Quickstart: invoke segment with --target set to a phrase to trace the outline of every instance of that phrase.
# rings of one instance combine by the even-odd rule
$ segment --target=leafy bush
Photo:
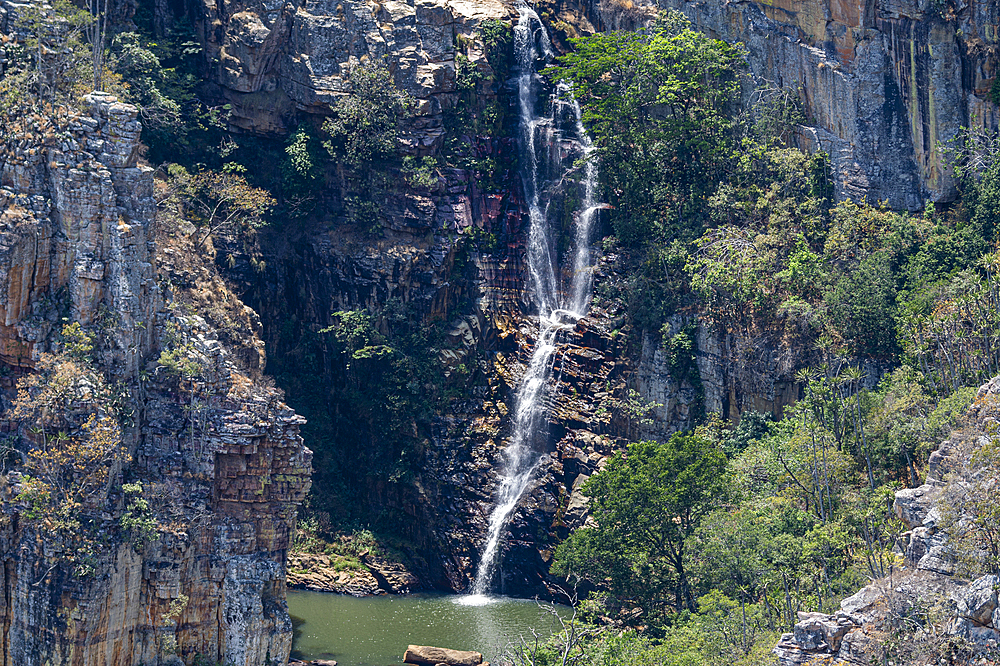
[[[435,186],[439,181],[439,176],[437,170],[438,163],[436,159],[431,157],[423,157],[418,161],[416,157],[408,156],[403,160],[403,174],[409,184],[414,187],[431,188]]]
[[[127,498],[127,503],[119,521],[120,528],[127,534],[134,548],[139,552],[146,543],[156,539],[158,523],[147,500],[143,496],[143,488],[140,482],[123,484],[122,489]]]
[[[830,308],[831,323],[853,344],[853,351],[858,354],[879,358],[892,358],[898,351],[895,335],[896,284],[887,254],[880,252],[866,257],[855,271],[843,275],[831,292],[827,294],[826,301]]]
[[[191,169],[197,165],[218,167],[227,156],[232,141],[228,139],[227,126],[228,104],[216,108],[198,96],[201,83],[202,51],[192,23],[182,21],[171,23],[166,33],[152,37],[150,33],[124,32],[116,35],[111,44],[109,64],[123,84],[122,97],[139,106],[143,124],[142,142],[148,147],[148,157],[152,163],[177,162]]]
[[[502,81],[511,67],[512,55],[513,32],[510,23],[497,19],[490,18],[482,21],[476,29],[483,44],[488,61],[494,71],[496,81]]]
[[[322,144],[332,157],[343,160],[351,167],[358,168],[396,155],[399,123],[413,111],[414,101],[410,95],[397,87],[390,72],[382,63],[375,62],[357,66],[352,69],[349,76],[351,93],[341,97],[332,106],[333,115],[324,122],[322,128],[327,138]]]
[[[250,185],[244,175],[245,169],[237,163],[227,163],[222,171],[202,170],[192,174],[180,165],[171,165],[168,169],[173,202],[178,206],[185,218],[204,230],[195,247],[200,248],[212,234],[223,230],[245,232],[261,228],[268,223],[267,214],[276,203],[267,191]]]
[[[128,86],[127,100],[136,104],[140,109],[147,141],[164,134],[168,136],[180,132],[185,120],[182,116],[180,103],[162,92],[167,88],[167,79],[174,72],[165,70],[156,54],[143,46],[140,35],[133,32],[125,32],[115,36],[111,46],[113,67],[117,73]]]

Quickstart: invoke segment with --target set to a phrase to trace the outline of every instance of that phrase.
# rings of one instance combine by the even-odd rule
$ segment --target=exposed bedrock
[[[783,0],[775,3],[750,0],[666,0],[631,2],[588,0],[541,3],[578,33],[642,26],[660,8],[679,9],[708,34],[747,44],[751,70],[762,85],[799,88],[809,122],[799,133],[803,147],[826,150],[832,157],[838,197],[887,202],[892,208],[917,210],[930,201],[949,201],[956,195],[955,182],[938,145],[952,140],[961,124],[996,128],[1000,113],[989,95],[1000,64],[1000,7],[990,0]],[[441,112],[455,104],[455,38],[469,37],[484,18],[510,18],[513,5],[495,0],[418,0],[381,3],[321,0],[316,2],[212,3],[190,6],[187,20],[196,19],[204,37],[211,79],[219,84],[222,96],[233,105],[233,125],[255,133],[283,134],[293,126],[299,113],[327,114],[330,102],[346,90],[345,78],[352,63],[383,57],[400,84],[420,100],[420,118],[411,137],[412,149],[426,153],[437,147],[443,134]],[[475,51],[470,58],[489,68]]]
[[[886,202],[894,209],[920,210],[927,201],[949,201],[956,195],[955,184],[938,144],[950,141],[963,124],[997,129],[998,108],[989,95],[1000,65],[1000,6],[991,0],[780,0],[773,2],[750,0],[659,0],[622,3],[614,0],[587,0],[583,2],[552,2],[557,17],[583,31],[634,28],[648,21],[658,8],[678,9],[689,17],[697,28],[719,38],[746,43],[751,70],[762,85],[800,88],[808,122],[799,132],[803,147],[827,151],[832,159],[838,198]]]
[[[419,100],[417,121],[408,140],[414,150],[427,152],[439,147],[443,137],[442,112],[457,103],[455,75],[456,38],[470,39],[478,23],[487,18],[504,19],[511,15],[510,3],[493,0],[393,0],[379,3],[365,0],[268,1],[264,2],[190,3],[185,17],[172,16],[165,1],[156,5],[162,23],[174,20],[195,20],[205,45],[210,80],[219,85],[221,94],[232,106],[231,123],[238,128],[258,134],[284,134],[296,126],[300,113],[328,114],[331,102],[349,90],[349,70],[360,62],[383,60],[400,86]],[[489,70],[482,53],[473,51],[468,57],[482,69]]]
[[[297,509],[310,485],[311,455],[298,433],[303,420],[281,402],[279,392],[260,384],[252,313],[232,298],[233,325],[245,328],[244,350],[222,345],[216,327],[189,311],[190,292],[170,283],[172,251],[157,254],[152,169],[137,165],[139,127],[136,108],[97,92],[86,98],[87,111],[80,113],[62,107],[24,114],[17,127],[4,127],[0,155],[0,357],[4,365],[4,406],[9,407],[14,380],[36,369],[42,354],[59,351],[58,332],[66,321],[78,321],[95,336],[94,362],[110,382],[120,382],[131,414],[122,431],[127,460],[110,472],[107,506],[91,507],[103,528],[86,569],[70,543],[61,542],[49,522],[25,517],[26,503],[17,497],[25,479],[18,470],[6,473],[0,483],[0,552],[4,600],[0,608],[0,662],[7,664],[78,664],[112,666],[189,663],[195,656],[245,666],[286,660],[293,631],[285,603],[285,558]],[[152,539],[136,547],[118,525],[125,477],[142,483],[156,526]],[[201,370],[187,379],[172,378],[156,360],[169,346],[182,347]],[[37,440],[24,422],[4,421],[2,431],[30,444]],[[63,405],[67,421],[96,408],[85,402]],[[219,281],[211,291],[220,301],[233,297]]]
[[[475,365],[488,381],[438,414],[425,440],[417,484],[378,484],[369,489],[371,506],[403,511],[413,527],[407,538],[433,556],[420,574],[426,584],[463,590],[475,565],[507,432],[510,395],[534,333],[523,288],[525,212],[515,172],[504,175],[504,191],[485,191],[471,170],[441,169],[442,183],[431,190],[400,186],[383,201],[385,235],[375,239],[345,225],[336,187],[325,193],[330,224],[296,225],[262,233],[257,247],[265,267],[257,271],[237,243],[217,242],[217,262],[240,295],[260,314],[273,369],[305,339],[332,323],[331,312],[402,302],[429,321],[445,321],[453,332],[440,360],[450,368]],[[802,141],[832,154],[839,196],[887,200],[893,207],[920,209],[927,199],[949,199],[955,189],[936,147],[974,114],[985,124],[996,123],[995,107],[987,98],[996,68],[997,9],[983,2],[941,15],[912,3],[747,2],[663,0],[688,14],[697,26],[717,36],[747,42],[753,72],[776,85],[801,87],[811,125],[801,131]],[[232,124],[246,132],[283,136],[307,114],[326,115],[332,102],[347,91],[346,76],[355,63],[384,57],[397,83],[419,99],[419,115],[404,134],[408,153],[438,156],[445,133],[442,114],[456,103],[456,43],[489,79],[492,72],[474,35],[479,21],[514,16],[511,4],[491,1],[431,0],[380,3],[322,0],[316,2],[189,4],[186,11],[202,32],[212,79],[233,109]],[[775,340],[744,340],[719,335],[709,323],[677,318],[671,330],[693,326],[697,376],[677,376],[655,336],[629,335],[623,313],[610,310],[592,317],[602,331],[565,355],[598,378],[561,381],[552,394],[551,457],[526,505],[515,515],[507,551],[521,553],[502,569],[512,590],[537,590],[542,585],[545,560],[566,516],[586,517],[578,480],[628,437],[663,437],[692,424],[702,408],[736,419],[748,408],[776,413],[799,397],[794,371],[811,360],[804,351],[785,349]],[[557,17],[586,30],[637,27],[652,16],[653,6],[594,1],[556,6]],[[657,404],[654,424],[602,421],[628,387]],[[511,130],[505,138],[462,137],[484,160],[515,152]],[[477,228],[497,237],[499,249],[482,255],[467,240]],[[507,104],[503,87],[480,83],[480,100]],[[617,280],[612,260],[598,279]],[[173,20],[165,2],[157,5],[162,20]],[[573,446],[568,467],[562,459],[562,444]],[[606,358],[609,340],[622,348]],[[324,378],[322,357],[315,370]]]

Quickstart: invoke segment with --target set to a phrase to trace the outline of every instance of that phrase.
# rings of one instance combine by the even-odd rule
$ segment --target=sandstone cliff
[[[221,86],[223,96],[232,106],[232,125],[251,132],[284,134],[295,126],[299,113],[327,114],[331,102],[350,89],[346,79],[351,66],[360,62],[384,59],[399,85],[419,100],[419,116],[410,141],[415,150],[429,151],[439,146],[443,135],[442,112],[456,104],[456,41],[471,41],[476,25],[486,18],[509,18],[511,6],[498,0],[415,0],[383,2],[321,0],[312,2],[198,4],[189,8],[203,38],[212,79]],[[168,14],[167,3],[156,3],[162,21],[183,19]],[[482,60],[482,54],[472,53],[472,60]]]
[[[472,373],[458,389],[467,398],[451,400],[427,424],[413,425],[419,449],[414,482],[370,481],[360,501],[375,515],[395,516],[382,527],[406,539],[406,550],[425,585],[463,591],[475,569],[509,428],[509,402],[534,341],[529,299],[524,290],[524,241],[528,216],[517,171],[506,169],[492,187],[473,168],[440,167],[435,186],[414,188],[399,180],[381,203],[383,232],[376,238],[346,221],[335,187],[329,188],[328,220],[286,224],[260,234],[253,258],[239,239],[217,239],[219,267],[241,297],[260,314],[271,361],[269,372],[294,379],[318,370],[327,380],[318,384],[335,392],[332,351],[316,336],[338,310],[365,309],[378,313],[390,303],[401,304],[422,321],[446,328],[439,359],[447,374],[461,366]],[[252,5],[213,6],[194,16],[217,29],[205,32],[206,46],[228,66],[218,78],[238,129],[260,133],[285,133],[307,114],[323,115],[346,88],[344,78],[352,62],[385,55],[397,83],[419,99],[419,114],[404,136],[406,152],[441,157],[445,114],[460,98],[454,69],[462,51],[488,79],[477,84],[477,109],[495,103],[508,114],[500,136],[484,136],[460,127],[457,138],[479,159],[508,165],[516,160],[516,96],[506,72],[492,72],[476,25],[487,18],[508,20],[513,9],[500,3],[419,2],[412,5],[323,4],[289,5],[273,16]],[[673,374],[662,350],[650,336],[631,342],[621,304],[609,302],[567,337],[559,366],[565,368],[551,400],[550,453],[531,498],[515,517],[504,570],[507,593],[542,594],[552,545],[586,517],[580,485],[628,437],[661,437],[693,424],[702,404],[736,418],[747,408],[776,412],[796,398],[795,355],[766,346],[758,363],[738,364],[733,360],[753,342],[719,338],[707,325],[697,326],[699,386]],[[614,405],[631,387],[658,404],[655,425],[631,424]],[[287,385],[292,402],[322,419],[333,411],[328,398],[309,394],[314,382],[301,389]],[[622,281],[613,255],[601,267],[600,282]],[[343,433],[359,446],[370,447],[362,432]],[[260,36],[260,49],[243,49],[249,33]],[[484,250],[476,240],[481,234],[495,237],[495,246]],[[332,430],[316,430],[316,438],[333,437]],[[319,470],[336,482],[337,469]]]
[[[236,241],[217,242],[219,267],[242,298],[259,312],[274,371],[301,374],[312,369],[303,359],[314,358],[329,378],[322,346],[305,350],[336,309],[381,308],[391,301],[404,303],[427,322],[446,322],[453,341],[441,350],[442,365],[478,368],[479,376],[462,389],[475,399],[453,401],[420,433],[422,464],[416,483],[372,483],[365,501],[373,508],[397,513],[396,526],[417,553],[431,554],[418,568],[426,584],[461,590],[473,570],[504,441],[507,403],[531,339],[522,287],[525,212],[516,173],[509,170],[491,190],[471,168],[445,168],[436,187],[418,189],[401,182],[381,201],[385,233],[376,240],[342,224],[338,200],[329,205],[337,224],[292,225],[262,235],[256,249],[264,267]],[[753,72],[763,85],[800,87],[811,126],[802,128],[801,141],[832,154],[839,197],[880,199],[895,207],[918,209],[929,199],[948,200],[955,188],[936,146],[972,118],[992,128],[997,108],[987,97],[997,68],[996,8],[987,2],[956,5],[909,2],[694,2],[666,0],[658,6],[681,9],[710,34],[747,43]],[[306,117],[327,115],[332,102],[348,89],[344,79],[353,63],[384,58],[398,84],[419,99],[419,114],[405,134],[407,153],[441,156],[447,112],[458,104],[457,64],[462,50],[481,73],[493,75],[475,28],[486,18],[509,20],[513,8],[501,2],[423,1],[408,2],[208,3],[155,3],[156,24],[193,20],[204,44],[208,75],[232,110],[230,120],[237,131],[282,137]],[[677,317],[672,327],[694,326],[698,379],[678,377],[652,335],[631,340],[630,360],[617,359],[601,381],[570,381],[554,398],[552,441],[569,443],[573,461],[566,467],[558,454],[552,462],[554,484],[542,480],[530,506],[514,520],[523,565],[507,568],[522,592],[541,589],[549,546],[570,506],[582,516],[578,485],[621,436],[661,437],[691,424],[701,407],[736,419],[747,408],[777,413],[799,395],[793,372],[810,359],[774,343],[721,336],[698,321]],[[590,2],[546,4],[556,28],[583,31],[639,27],[656,11],[649,3]],[[595,420],[578,403],[589,402],[595,412],[625,391],[626,384],[658,404],[655,426]],[[510,123],[501,136],[460,135],[480,159],[502,161],[515,152]],[[585,337],[579,356],[606,357],[610,338],[622,328],[623,313],[607,312],[599,339]],[[496,83],[478,83],[479,101],[513,110],[511,88],[499,71]],[[480,232],[496,236],[498,248],[480,252],[471,239]]]
[[[787,0],[782,2],[669,0],[633,2],[591,0],[585,3],[550,2],[552,20],[574,33],[642,26],[659,9],[679,9],[708,34],[747,44],[751,69],[760,86],[799,89],[808,120],[799,137],[805,147],[824,150],[832,157],[838,197],[887,202],[892,208],[916,210],[930,201],[950,201],[956,186],[938,144],[952,140],[960,126],[972,124],[996,129],[1000,113],[990,94],[1000,67],[1000,8],[990,0]],[[441,136],[441,112],[454,102],[455,59],[452,43],[456,36],[469,37],[480,19],[508,17],[510,9],[500,2],[359,3],[355,2],[266,5],[206,5],[191,10],[202,30],[214,70],[212,76],[234,108],[234,125],[253,132],[283,133],[299,112],[319,113],[344,88],[344,68],[356,60],[386,57],[401,84],[421,100],[422,122],[413,146],[429,150]]]
[[[98,92],[88,96],[83,114],[63,107],[40,109],[3,128],[0,156],[0,269],[5,287],[0,295],[0,354],[6,370],[5,389],[18,377],[32,372],[42,353],[59,350],[56,333],[65,321],[78,321],[94,335],[94,361],[110,382],[120,382],[130,416],[123,433],[130,465],[112,475],[110,498],[120,497],[123,477],[142,482],[157,530],[144,545],[134,545],[120,536],[115,503],[99,509],[107,528],[86,571],[68,565],[73,555],[39,534],[39,524],[24,517],[25,505],[16,499],[23,480],[15,469],[3,482],[2,558],[4,599],[0,612],[0,661],[9,665],[52,664],[122,665],[190,662],[195,655],[234,664],[285,663],[293,632],[284,601],[285,556],[298,505],[309,488],[311,454],[297,432],[303,420],[283,404],[279,392],[261,385],[241,354],[220,345],[216,328],[184,307],[194,290],[173,285],[154,244],[153,170],[137,164],[139,126],[136,109]],[[200,369],[184,378],[172,377],[156,359],[166,349],[181,349]],[[4,430],[28,447],[33,440],[23,423],[7,421]],[[234,310],[252,330],[253,317],[240,304]]]

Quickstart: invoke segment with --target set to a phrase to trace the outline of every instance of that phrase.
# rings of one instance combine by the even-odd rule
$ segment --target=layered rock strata
[[[640,28],[660,9],[676,9],[687,15],[698,29],[719,38],[745,43],[756,86],[762,89],[787,88],[798,91],[808,120],[799,133],[804,148],[824,150],[831,156],[837,198],[885,202],[894,209],[918,210],[929,201],[952,201],[957,187],[941,145],[951,141],[963,125],[996,130],[1000,114],[992,90],[1000,68],[1000,7],[991,0],[853,0],[711,0],[642,0],[638,2],[591,0],[585,4],[550,2],[553,19],[573,27],[573,32]]]
[[[137,164],[140,128],[135,108],[96,92],[85,99],[85,114],[61,106],[23,114],[17,123],[5,125],[0,155],[0,275],[5,286],[0,295],[0,359],[9,373],[30,373],[42,353],[59,351],[56,333],[66,321],[79,321],[95,340],[94,363],[111,380],[127,388],[131,421],[123,431],[130,464],[124,473],[142,484],[156,524],[153,539],[140,547],[123,539],[114,525],[94,557],[92,571],[74,574],[62,553],[40,537],[17,497],[21,476],[13,471],[3,483],[2,555],[4,600],[0,610],[0,660],[6,664],[85,664],[93,666],[188,663],[195,657],[247,666],[286,661],[293,631],[284,601],[285,563],[297,506],[309,489],[311,455],[298,433],[303,420],[281,402],[280,394],[247,375],[247,353],[232,354],[219,340],[219,332],[199,316],[173,311],[185,301],[181,288],[159,285],[154,240],[153,170]],[[174,377],[156,359],[165,350],[180,350],[198,369],[182,378]],[[7,422],[7,431],[27,436],[25,424]],[[114,519],[115,505],[104,511]]]
[[[220,85],[226,100],[232,105],[231,121],[235,127],[256,133],[285,133],[294,127],[300,112],[326,114],[337,97],[349,91],[349,71],[360,63],[384,60],[398,83],[418,100],[418,118],[406,140],[413,150],[427,153],[440,147],[444,132],[442,113],[456,105],[456,42],[470,43],[477,24],[486,18],[503,19],[511,15],[510,5],[496,0],[408,0],[384,2],[321,0],[296,2],[199,4],[195,17],[206,47],[206,59],[214,69],[211,78]],[[481,52],[472,52],[468,57],[488,70]]]
[[[412,187],[401,182],[380,201],[383,235],[377,239],[348,224],[336,186],[327,189],[323,204],[333,224],[290,225],[279,232],[262,234],[257,248],[264,267],[235,240],[217,242],[219,265],[241,296],[260,314],[275,370],[304,352],[302,343],[330,324],[332,311],[354,309],[380,310],[389,302],[402,303],[426,322],[449,322],[441,360],[446,376],[461,367],[487,378],[486,385],[467,386],[471,399],[452,401],[436,415],[422,446],[419,481],[411,485],[373,484],[364,502],[375,508],[405,513],[404,536],[432,561],[417,567],[425,584],[462,590],[475,566],[501,458],[510,396],[534,327],[523,288],[526,215],[515,170],[498,175],[502,186],[489,188],[473,168],[442,168],[433,187]],[[208,58],[219,67],[212,75],[233,109],[232,123],[241,131],[281,135],[309,115],[324,115],[349,86],[346,78],[357,63],[385,57],[397,84],[419,99],[419,115],[405,133],[403,149],[410,154],[441,156],[445,115],[460,99],[455,67],[463,51],[488,82],[477,84],[480,107],[494,103],[516,116],[511,86],[489,82],[494,75],[475,29],[485,18],[508,20],[513,10],[500,2],[421,1],[410,3],[319,2],[261,6],[242,3],[196,7]],[[735,419],[748,408],[777,413],[799,396],[793,375],[802,358],[775,346],[717,335],[710,326],[677,316],[676,329],[694,323],[698,378],[676,376],[664,349],[649,335],[625,354],[624,314],[607,312],[594,318],[601,332],[575,332],[563,358],[572,373],[562,373],[552,394],[551,458],[541,469],[538,489],[514,520],[514,535],[506,547],[520,552],[507,565],[509,592],[544,592],[544,571],[552,540],[569,523],[586,515],[579,487],[619,438],[665,437],[694,423],[702,407]],[[503,164],[518,153],[509,121],[501,138],[458,133],[477,159]],[[628,17],[623,7],[596,5],[574,16],[604,28],[638,24],[650,14],[641,10]],[[657,406],[653,424],[627,422],[613,404],[626,393],[626,383]],[[370,582],[348,583],[339,575],[301,584],[370,589]],[[479,253],[473,238],[493,235],[499,247]],[[754,362],[736,362],[747,349],[755,350]],[[605,262],[605,280],[614,281],[612,263]],[[562,465],[564,443],[569,451],[568,473]],[[329,362],[320,351],[319,365]]]

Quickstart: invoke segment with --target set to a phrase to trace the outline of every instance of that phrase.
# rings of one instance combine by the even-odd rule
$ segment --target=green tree
[[[204,229],[200,239],[196,243],[196,247],[201,247],[213,233],[222,230],[249,230],[261,228],[267,224],[266,215],[276,203],[266,190],[251,186],[243,175],[244,167],[231,163],[225,166],[222,171],[203,170],[193,174],[178,165],[171,165],[168,170],[174,197],[184,213],[195,225]]]
[[[157,55],[151,50],[144,47],[138,34],[133,32],[126,32],[116,35],[112,41],[111,52],[114,59],[114,68],[128,87],[127,99],[140,107],[145,132],[174,132],[176,126],[182,122],[180,104],[163,93],[170,72],[165,71]]]
[[[611,458],[604,470],[590,478],[582,490],[590,499],[590,509],[597,526],[575,532],[557,551],[556,571],[603,583],[607,573],[612,571],[611,590],[621,598],[637,603],[652,615],[663,612],[667,594],[673,592],[675,610],[696,609],[688,572],[687,543],[699,521],[723,500],[726,488],[725,472],[726,458],[714,442],[695,434],[676,434],[667,442],[639,442],[631,444],[627,451]]]
[[[369,63],[352,68],[349,77],[351,92],[339,98],[332,106],[333,115],[324,122],[322,128],[327,137],[323,145],[333,158],[340,159],[353,168],[359,168],[396,155],[400,122],[412,112],[414,101],[410,95],[396,86],[391,73],[382,63]]]
[[[663,13],[649,31],[601,33],[573,40],[575,50],[561,57],[554,73],[557,78],[572,83],[575,95],[583,107],[583,119],[599,149],[602,177],[612,209],[610,218],[617,236],[627,245],[639,245],[655,239],[666,240],[673,236],[690,237],[685,228],[697,228],[709,194],[714,190],[734,154],[734,122],[728,112],[738,103],[745,52],[742,47],[711,39],[691,29],[690,22],[678,12]]]
[[[827,297],[832,322],[847,340],[851,341],[856,353],[883,359],[893,358],[899,351],[895,335],[896,285],[888,252],[877,252],[865,258],[856,270],[843,275]]]

